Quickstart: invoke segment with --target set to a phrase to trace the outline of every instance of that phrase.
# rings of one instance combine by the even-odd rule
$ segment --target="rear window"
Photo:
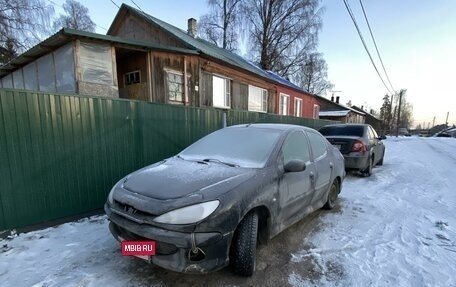
[[[354,136],[363,137],[364,130],[364,126],[356,126],[348,125],[346,126],[342,125],[340,126],[327,126],[320,129],[319,131],[322,135],[327,136]]]

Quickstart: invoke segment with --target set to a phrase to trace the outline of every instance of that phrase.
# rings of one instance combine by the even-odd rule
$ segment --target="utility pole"
[[[433,119],[432,127],[433,129],[435,122],[435,115]]]
[[[393,102],[394,94],[391,95],[390,110],[390,114],[388,118],[388,133],[392,133],[393,132],[392,129],[393,123],[391,122],[395,119],[391,118],[393,117]]]
[[[399,104],[398,108],[397,123],[396,131],[396,135],[397,137],[399,133],[398,129],[399,130],[400,119],[401,107],[402,98],[403,92],[405,90],[401,90],[399,94]]]
[[[446,126],[448,126],[448,122],[449,112],[447,112],[446,122]]]

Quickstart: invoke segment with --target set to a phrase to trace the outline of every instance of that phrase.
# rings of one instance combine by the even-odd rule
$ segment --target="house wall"
[[[76,40],[76,73],[77,93],[81,94],[101,96],[115,98],[119,98],[119,95],[117,81],[115,49],[112,45],[103,43],[82,41]]]
[[[150,57],[151,61],[150,65],[151,69],[151,77],[152,87],[151,85],[152,94],[151,98],[153,102],[168,103],[168,94],[167,71],[170,71],[180,73],[185,76],[187,80],[186,83],[187,99],[185,103],[186,105],[199,106],[199,58],[196,56],[178,54],[162,52],[150,52]]]
[[[313,96],[300,92],[296,91],[292,89],[280,86],[276,86],[276,106],[275,113],[279,115],[280,92],[290,96],[290,102],[289,115],[294,116],[295,114],[295,104],[294,102],[295,98],[302,99],[302,113],[301,117],[308,118],[313,118],[313,111],[314,105],[319,105],[318,100]]]
[[[119,97],[122,98],[133,99],[146,101],[150,101],[149,83],[148,66],[148,56],[147,52],[144,52],[131,50],[125,51],[123,48],[122,50],[116,49],[117,59],[116,57]],[[140,82],[128,85],[125,84],[125,77],[124,77],[126,73],[134,72],[139,70],[140,76]]]
[[[321,119],[335,121],[339,121],[341,123],[348,123],[348,121],[347,116],[320,116],[319,118]]]
[[[21,68],[7,75],[1,79],[1,86],[4,88],[10,88],[35,91],[69,93],[74,93],[77,91],[75,69],[75,42],[71,42],[43,56]]]
[[[202,79],[201,106],[211,105],[212,91],[211,80],[212,82],[212,75],[225,77],[231,79],[231,108],[243,110],[248,110],[248,86],[251,85],[267,90],[268,94],[267,113],[275,113],[276,107],[276,95],[275,93],[276,89],[274,85],[256,76],[245,73],[238,70],[205,58],[201,58],[201,68],[203,76]]]
[[[167,102],[167,86],[165,69],[170,69],[183,72],[185,63],[188,75],[188,104],[196,106],[212,106],[213,95],[212,76],[219,76],[231,79],[231,108],[244,110],[248,110],[248,85],[253,85],[268,90],[268,103],[267,112],[274,113],[276,108],[276,103],[275,86],[251,74],[242,72],[237,69],[229,67],[212,59],[195,56],[185,56],[176,54],[159,52],[151,52],[151,70],[152,84],[151,88],[152,94],[151,100],[155,102]],[[164,31],[159,27],[142,19],[133,14],[129,11],[124,11],[122,15],[119,15],[110,31],[109,35],[151,42],[159,44],[182,48],[187,48],[184,43]]]
[[[167,33],[164,32],[161,28],[154,25],[132,14],[128,11],[124,11],[124,14],[120,15],[117,22],[115,23],[110,32],[110,35],[116,36],[124,38],[131,39],[146,41],[160,44],[183,48],[186,48],[185,45],[178,40],[172,37]]]

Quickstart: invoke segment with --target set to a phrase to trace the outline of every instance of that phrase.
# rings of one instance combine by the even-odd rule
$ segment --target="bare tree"
[[[63,4],[63,8],[65,12],[65,15],[60,14],[60,17],[54,21],[54,29],[57,30],[61,29],[62,27],[91,32],[94,32],[96,24],[92,21],[89,15],[89,10],[83,5],[77,1],[73,0],[66,0],[65,4]]]
[[[14,39],[7,39],[5,44],[2,46],[0,46],[0,65],[3,65],[7,63],[18,55],[16,51]]]
[[[236,50],[238,47],[238,41],[239,35],[238,30],[240,22],[239,16],[240,12],[240,4],[242,0],[208,0],[208,4],[211,8],[211,10],[208,14],[204,15],[200,18],[199,26],[200,36],[205,39],[225,49],[232,51]]]
[[[296,83],[305,90],[312,94],[322,95],[326,93],[328,90],[332,89],[334,85],[328,81],[327,76],[327,65],[321,53],[311,53],[305,56],[304,63],[299,66],[293,78],[294,82]]]
[[[258,62],[263,69],[271,70],[283,76],[292,76],[301,65],[305,64],[306,56],[315,49],[318,41],[318,33],[321,27],[321,19],[320,15],[322,11],[319,7],[319,0],[244,0],[243,5],[244,19],[247,21],[250,37],[249,41],[254,60]]]
[[[50,31],[50,20],[54,13],[53,7],[45,4],[45,1],[39,0],[2,0],[0,3],[0,47],[6,49],[15,53],[24,51],[41,41],[44,37],[49,35]]]
[[[392,116],[391,131],[397,130],[397,128],[409,128],[413,121],[413,105],[407,101],[406,92],[408,90],[401,89],[399,93],[395,95],[393,102],[394,107],[393,109]],[[402,97],[399,96],[402,95]],[[400,109],[400,114],[399,112]],[[398,118],[399,115],[399,120]]]

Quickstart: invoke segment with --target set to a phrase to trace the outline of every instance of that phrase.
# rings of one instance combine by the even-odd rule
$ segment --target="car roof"
[[[285,124],[265,123],[252,123],[250,124],[242,124],[230,126],[227,128],[256,128],[269,129],[280,130],[285,131],[298,128],[310,131],[314,131],[314,129],[308,127],[297,125],[289,124]]]

